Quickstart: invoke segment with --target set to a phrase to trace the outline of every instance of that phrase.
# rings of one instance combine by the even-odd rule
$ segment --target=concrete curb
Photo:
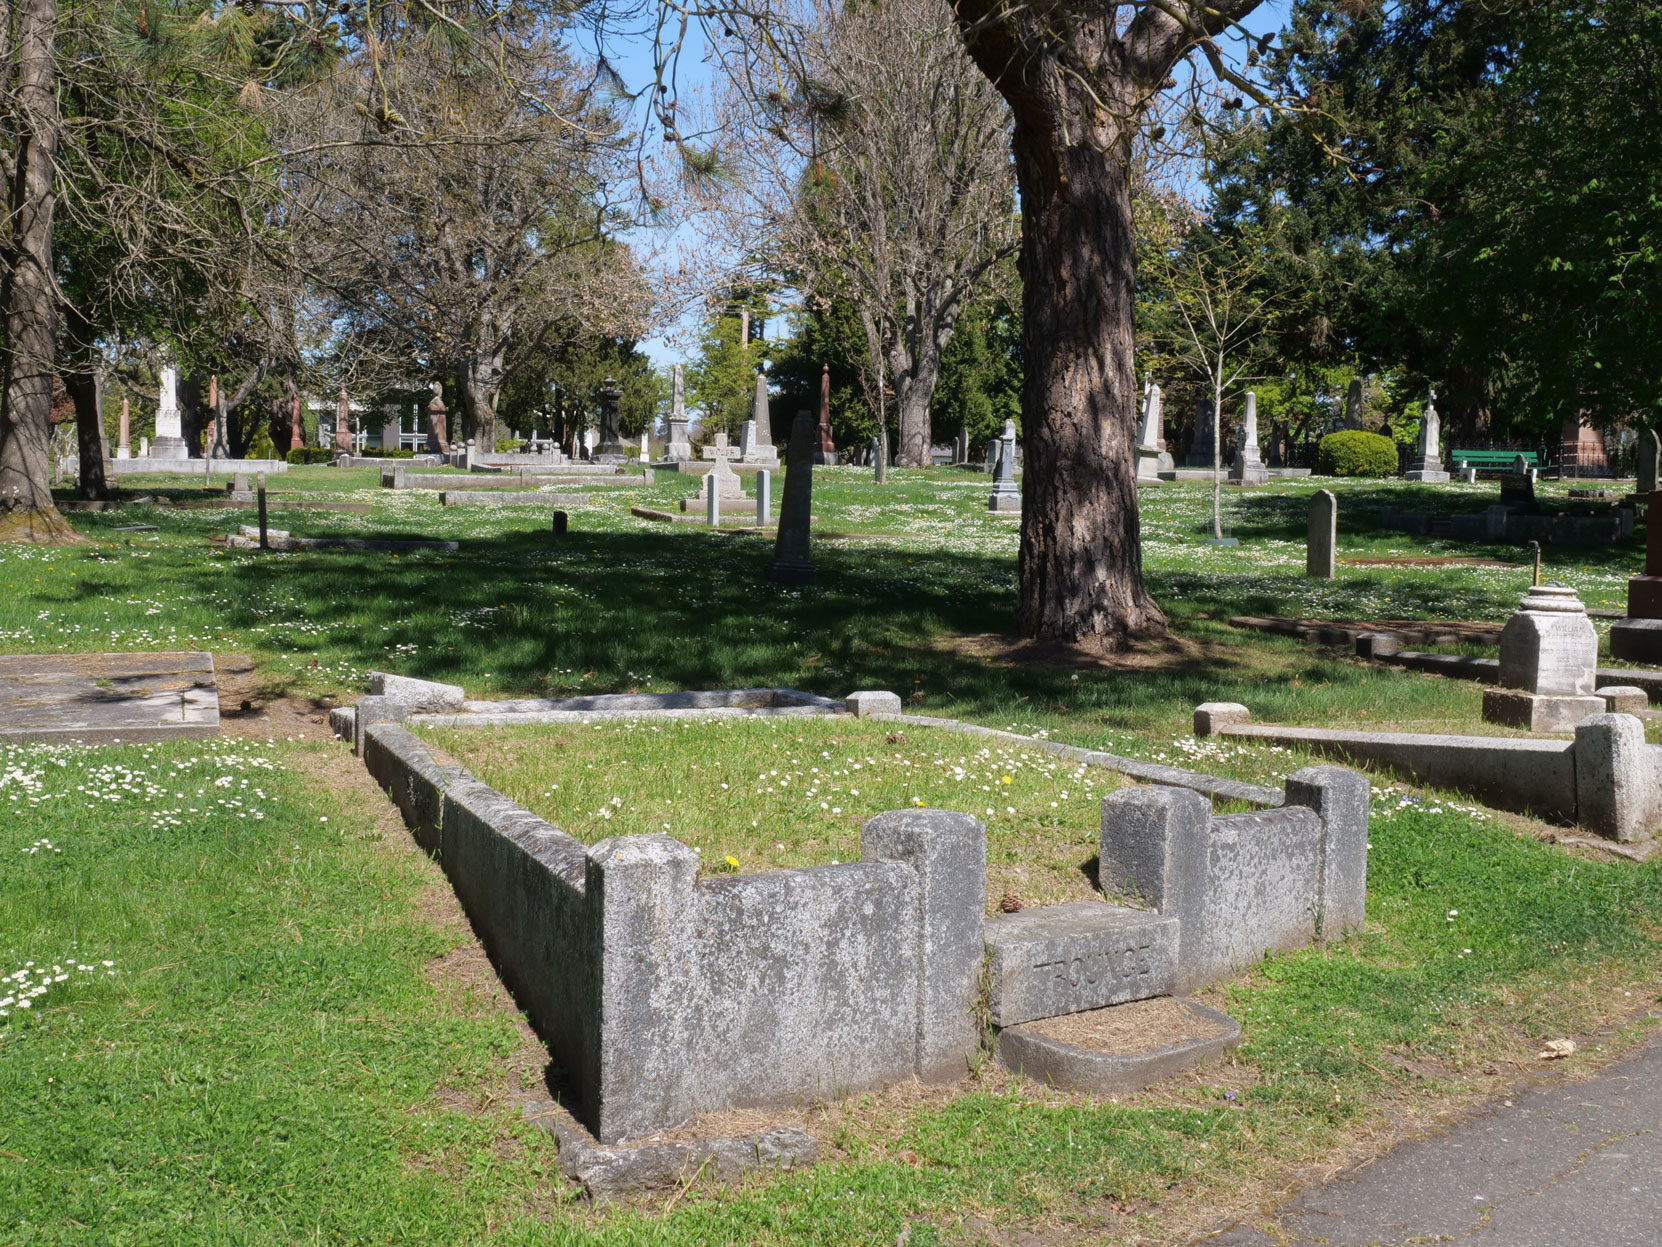
[[[1227,1014],[1192,1001],[1179,999],[1195,1016],[1228,1027],[1223,1034],[1135,1054],[1113,1054],[1082,1049],[1042,1035],[1024,1025],[1007,1028],[999,1032],[994,1055],[1002,1067],[1058,1089],[1110,1095],[1128,1094],[1196,1065],[1216,1062],[1241,1042],[1241,1025]]]

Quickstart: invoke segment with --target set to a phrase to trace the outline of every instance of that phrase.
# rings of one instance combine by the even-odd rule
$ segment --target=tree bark
[[[63,372],[62,378],[75,407],[79,466],[77,497],[89,500],[105,500],[113,496],[105,472],[105,460],[110,458],[101,410],[102,369],[91,359],[76,358]]]
[[[896,466],[930,467],[932,438],[931,405],[939,374],[939,355],[921,350],[912,356],[910,370],[896,375],[898,439]]]
[[[1185,0],[1139,5],[1124,31],[1117,26],[1128,6],[1053,0],[1014,6],[1000,0],[952,0],[970,56],[1010,104],[1014,122],[1013,148],[1022,209],[1023,345],[1024,352],[1023,429],[1026,451],[1016,624],[1024,636],[1053,641],[1090,641],[1108,650],[1164,634],[1167,621],[1143,584],[1134,458],[1138,395],[1133,366],[1135,256],[1129,185],[1131,143],[1149,101],[1174,81],[1167,74],[1192,47],[1257,6],[1260,0]]]
[[[51,395],[55,361],[57,304],[52,259],[52,235],[55,206],[54,162],[60,129],[53,54],[57,11],[56,0],[15,0],[16,58],[15,166],[10,172],[8,203],[11,226],[5,263],[4,295],[7,349],[3,391],[0,395],[0,540],[41,542],[81,540],[56,509],[50,493]]]

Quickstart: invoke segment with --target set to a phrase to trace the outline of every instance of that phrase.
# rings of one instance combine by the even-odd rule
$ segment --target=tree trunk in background
[[[480,451],[494,452],[496,444],[496,409],[504,372],[502,356],[496,355],[468,359],[458,371],[462,418],[462,438],[474,438]]]
[[[102,361],[77,351],[77,356],[61,376],[75,406],[79,465],[77,497],[88,500],[107,500],[113,495],[105,471],[105,461],[110,457],[101,409]]]
[[[1076,128],[1096,122],[1066,145],[1056,125],[1040,130],[1017,113],[1014,147],[1022,207],[1023,344],[1025,367],[1022,410],[1025,450],[1017,625],[1022,636],[1065,642],[1092,639],[1110,650],[1165,633],[1166,619],[1143,585],[1134,453],[1138,393],[1133,360],[1135,269],[1126,135],[1095,104],[1087,87],[1052,70],[1035,72],[1028,85],[1044,84],[1044,111]]]
[[[931,406],[939,375],[940,352],[927,346],[919,346],[909,353],[911,359],[893,372],[897,401],[898,446],[895,459],[897,466],[930,467],[932,438]]]
[[[7,349],[3,391],[0,395],[0,540],[39,542],[77,541],[81,539],[56,510],[50,494],[51,393],[56,351],[56,305],[51,248],[54,210],[54,161],[60,126],[56,94],[53,48],[57,13],[55,0],[13,0],[16,29],[15,97],[19,107],[10,119],[17,163],[8,173],[10,222],[4,291]]]

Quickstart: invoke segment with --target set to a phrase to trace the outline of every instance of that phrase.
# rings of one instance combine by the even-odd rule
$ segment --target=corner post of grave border
[[[1625,841],[1641,840],[1650,830],[1657,810],[1657,758],[1646,745],[1643,723],[1635,716],[1617,713],[1592,714],[1576,725],[1573,749],[1577,824],[1606,839]]]
[[[1291,774],[1285,782],[1286,806],[1310,807],[1322,820],[1321,858],[1314,916],[1316,939],[1321,942],[1334,940],[1363,925],[1365,912],[1370,790],[1367,778],[1355,770],[1333,766],[1310,766]]]
[[[691,848],[667,835],[609,837],[587,850],[585,891],[598,983],[598,1060],[593,1076],[598,1085],[578,1087],[584,1117],[600,1142],[611,1143],[645,1131],[673,1127],[698,1111],[691,1091],[700,1063],[715,1056],[699,1050],[691,1018],[701,1006],[695,954],[698,856]]]
[[[1132,892],[1162,915],[1177,917],[1179,925],[1177,989],[1186,990],[1207,973],[1205,935],[1212,809],[1206,797],[1194,791],[1173,787],[1140,785],[1122,789],[1102,799],[1099,865],[1099,883],[1104,891]]]
[[[863,860],[906,864],[915,872],[917,895],[918,985],[915,1072],[924,1081],[955,1081],[963,1077],[980,1042],[974,1008],[985,947],[986,832],[980,820],[963,813],[929,809],[887,811],[865,822],[861,834]]]
[[[371,695],[360,698],[355,704],[353,753],[360,759],[364,757],[365,744],[369,727],[378,723],[404,723],[407,717],[407,708],[402,702],[390,697]]]

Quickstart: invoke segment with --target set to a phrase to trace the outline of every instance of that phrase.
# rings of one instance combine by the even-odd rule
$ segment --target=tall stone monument
[[[1193,431],[1184,461],[1185,466],[1210,469],[1213,465],[1213,444],[1216,415],[1213,404],[1208,400],[1200,400],[1197,404]]]
[[[1481,716],[1488,722],[1545,733],[1570,733],[1583,718],[1605,712],[1604,699],[1594,696],[1598,650],[1597,635],[1573,588],[1537,585],[1525,596],[1503,630],[1500,643],[1498,686],[1484,690]]]
[[[210,376],[210,390],[208,404],[212,417],[208,440],[208,456],[213,459],[226,459],[230,457],[230,450],[227,437],[227,413],[224,408],[218,376],[215,374]]]
[[[1343,411],[1342,426],[1343,430],[1361,430],[1363,426],[1363,386],[1360,378],[1353,378],[1348,386]]]
[[[831,385],[828,364],[823,364],[820,384],[819,407],[816,435],[815,464],[834,465],[837,461],[837,453],[830,421],[830,395]]]
[[[1435,395],[1433,391],[1427,395],[1415,456],[1405,476],[1405,480],[1430,483],[1447,483],[1451,476],[1444,468],[1440,452],[1440,419],[1434,404]]]
[[[763,459],[770,459],[774,462],[779,462],[779,453],[773,446],[773,419],[768,412],[768,374],[756,368],[756,398],[750,405],[750,416],[756,423],[755,455]]]
[[[442,382],[434,380],[431,384],[432,397],[426,405],[428,427],[426,449],[428,453],[449,454],[447,408],[442,398]]]
[[[1651,663],[1662,661],[1662,491],[1649,493],[1646,507],[1647,539],[1644,569],[1641,575],[1629,579],[1626,617],[1614,623],[1610,630],[1610,651],[1613,658],[1628,661]]]
[[[1135,449],[1136,463],[1136,480],[1141,481],[1159,481],[1161,451],[1160,446],[1162,411],[1162,395],[1159,385],[1151,382],[1146,389]]]
[[[188,453],[182,435],[182,422],[177,400],[177,369],[172,363],[161,365],[159,383],[159,401],[155,427],[155,438],[150,448],[150,458],[187,459]]]
[[[1237,435],[1235,452],[1229,472],[1229,481],[1243,485],[1255,485],[1267,482],[1268,472],[1261,459],[1258,441],[1258,425],[1255,393],[1248,391],[1245,396],[1242,423]]]
[[[608,376],[597,395],[600,403],[598,439],[591,457],[593,461],[601,463],[622,464],[627,460],[627,449],[621,438],[619,407],[622,392],[614,378]]]
[[[787,467],[779,514],[775,552],[765,569],[766,578],[775,583],[798,585],[814,583],[817,573],[811,559],[810,537],[813,457],[817,439],[815,418],[803,411],[794,420],[787,450]]]
[[[995,474],[993,491],[989,499],[989,510],[995,512],[1021,512],[1021,495],[1016,483],[1014,471],[1016,450],[1016,434],[1013,420],[1006,420],[1003,432],[999,440],[999,456]]]
[[[350,410],[346,388],[342,386],[339,391],[334,434],[335,449],[337,453],[350,454],[353,448],[350,421]]]
[[[1662,461],[1662,441],[1655,430],[1645,429],[1638,434],[1637,475],[1636,493],[1646,498],[1658,488],[1659,461]]]
[[[1323,489],[1316,492],[1310,499],[1307,534],[1307,577],[1332,578],[1336,575],[1336,533],[1337,505],[1336,496],[1330,491]]]
[[[691,461],[695,458],[690,441],[685,403],[684,364],[676,363],[673,370],[672,407],[668,420],[667,441],[665,459],[672,462]]]
[[[291,399],[290,422],[290,441],[289,450],[301,450],[305,448],[304,429],[300,394],[296,392]]]
[[[130,459],[132,455],[130,440],[130,406],[129,399],[123,396],[119,428],[119,437],[116,455],[117,459]]]

